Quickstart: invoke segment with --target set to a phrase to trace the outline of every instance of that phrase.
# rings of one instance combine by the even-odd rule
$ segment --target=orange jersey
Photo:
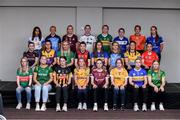
[[[140,36],[135,35],[131,35],[130,37],[130,41],[132,41],[136,42],[136,50],[144,50],[146,41],[146,39],[144,35],[138,35]]]

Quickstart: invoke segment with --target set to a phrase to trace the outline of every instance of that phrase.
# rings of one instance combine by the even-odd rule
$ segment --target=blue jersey
[[[120,39],[119,37],[120,36],[116,37],[115,36],[114,41],[119,43],[121,50],[122,53],[125,53],[127,49],[127,47],[129,44],[128,38],[124,37],[122,38],[124,39]]]
[[[136,70],[135,68],[133,69],[129,72],[129,77],[132,77],[132,79],[134,83],[135,84],[140,87],[144,85],[144,76],[148,75],[147,74],[146,70],[145,70],[141,68],[140,70]]]
[[[50,40],[52,44],[52,49],[53,49],[57,52],[60,46],[59,47],[59,42],[60,44],[61,40],[60,36],[56,35],[54,36],[48,35],[50,36],[47,36],[45,40]]]
[[[147,44],[150,43],[153,45],[153,51],[157,53],[158,54],[162,53],[161,52],[160,47],[160,45],[164,43],[162,36],[161,38],[160,36],[156,42],[155,37],[151,36],[147,38],[146,42]]]
[[[101,59],[104,60],[105,58],[109,58],[108,53],[106,52],[96,52],[98,53],[92,52],[91,54],[91,58],[94,58],[96,63],[97,59]]]
[[[116,60],[120,58],[124,58],[124,55],[123,54],[119,54],[114,53],[110,54],[110,65],[113,67],[117,66],[116,65]]]

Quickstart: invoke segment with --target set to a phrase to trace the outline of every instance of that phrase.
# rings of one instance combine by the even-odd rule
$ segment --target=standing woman
[[[104,98],[104,110],[107,111],[108,111],[108,83],[109,85],[108,77],[109,79],[108,73],[105,66],[103,65],[103,61],[100,59],[98,59],[96,63],[94,68],[92,70],[91,81],[92,87],[93,85],[94,97],[94,104],[93,111],[98,111],[98,106],[97,102],[99,102],[98,99],[100,96],[101,100]]]
[[[120,46],[117,42],[113,42],[112,45],[111,54],[110,55],[109,62],[110,70],[115,67],[116,67],[116,60],[118,59],[122,59],[122,60],[124,64],[124,58],[123,60],[124,56],[121,52],[120,49],[121,51]]]
[[[16,108],[16,109],[20,109],[22,108],[21,95],[22,91],[26,91],[27,100],[26,109],[30,109],[31,96],[31,92],[32,76],[32,70],[33,69],[29,68],[28,63],[28,59],[25,57],[24,56],[21,60],[20,65],[21,63],[20,68],[17,69],[17,79],[16,83],[17,81],[16,95],[18,103],[17,107]]]
[[[103,50],[103,43],[101,41],[97,41],[99,42],[96,42],[95,48],[93,53],[91,53],[91,62],[93,67],[97,61],[97,59],[101,59],[102,60],[104,65],[107,66],[108,64],[108,53]]]
[[[72,25],[68,25],[67,28],[67,34],[63,36],[62,41],[67,40],[69,45],[70,45],[70,50],[74,52],[75,53],[78,48],[78,39],[77,35],[74,34],[74,29]]]
[[[126,69],[124,67],[122,59],[117,59],[116,62],[116,68],[112,69],[110,73],[111,81],[111,82],[114,87],[113,102],[113,110],[116,110],[117,108],[117,101],[118,95],[120,92],[121,96],[121,110],[124,110],[125,100],[125,88],[127,84],[128,73]]]
[[[141,57],[140,53],[136,50],[136,43],[133,41],[130,42],[130,47],[128,51],[124,54],[125,61],[127,69],[130,70],[135,67],[135,61],[136,59]]]
[[[42,47],[43,41],[44,43],[44,38],[42,37],[42,33],[40,28],[37,26],[33,28],[32,36],[29,38],[29,42],[33,42],[35,46],[35,52],[36,50],[39,54]]]
[[[78,65],[74,71],[74,76],[75,82],[77,86],[78,92],[79,103],[78,106],[78,110],[87,110],[87,103],[86,105],[87,97],[87,88],[89,81],[89,75],[90,71],[89,67],[86,67],[86,64],[84,59],[83,58],[79,58],[81,59],[78,59]]]
[[[159,58],[160,61],[161,59],[161,53],[164,47],[164,41],[162,37],[160,36],[159,35],[157,31],[157,27],[155,26],[151,26],[151,30],[150,28],[151,32],[151,36],[148,37],[146,41],[146,43],[151,43],[153,46],[153,51],[156,52]]]
[[[54,75],[53,73],[54,78],[54,82],[56,86],[56,100],[57,106],[56,104],[56,109],[57,113],[59,111],[61,111],[60,105],[60,101],[62,96],[61,92],[63,92],[63,96],[64,104],[62,108],[62,110],[66,112],[67,110],[68,94],[68,86],[69,86],[71,82],[72,74],[70,67],[68,67],[66,61],[67,61],[65,56],[61,56],[59,59],[60,61],[60,65],[57,65],[55,68]]]
[[[130,41],[134,41],[136,43],[136,47],[137,51],[141,54],[144,52],[146,40],[145,36],[141,34],[141,26],[139,25],[135,25],[134,30],[135,34],[131,35],[130,37]]]
[[[165,88],[165,72],[160,69],[160,65],[158,61],[157,60],[153,62],[152,69],[151,68],[148,72],[148,76],[149,84],[151,87],[151,94],[152,92],[151,96],[152,98],[151,111],[155,111],[156,110],[155,103],[156,102],[160,103],[159,104],[159,109],[163,111],[164,111],[163,103],[165,98],[164,95],[165,91],[164,86]]]
[[[102,33],[97,36],[97,41],[101,41],[103,44],[103,48],[105,52],[109,52],[110,50],[111,43],[113,38],[112,37],[109,33],[109,26],[107,25],[103,25],[102,28]]]
[[[67,61],[67,66],[70,67],[73,65],[74,65],[74,56],[75,58],[74,51],[73,53],[70,49],[70,45],[68,41],[66,40],[64,41],[62,41],[61,49],[62,50],[58,51],[57,56],[57,63],[60,64],[59,61],[60,63],[59,58],[59,57],[64,56],[65,56],[67,60],[66,63]]]
[[[147,111],[147,104],[146,106],[147,98],[147,93],[148,95],[147,86],[147,74],[145,69],[141,68],[141,59],[136,59],[135,62],[135,68],[130,71],[129,74],[129,82],[130,84],[133,88],[134,104],[134,111],[139,111],[139,109],[138,105],[139,99],[137,99],[141,97],[139,93],[141,89],[142,93],[142,97],[143,101],[142,99],[143,102],[142,107],[142,111]]]
[[[35,90],[35,98],[36,106],[35,111],[46,111],[46,105],[48,98],[48,93],[51,89],[52,87],[50,83],[51,83],[53,79],[52,74],[53,71],[52,71],[51,67],[47,65],[47,60],[46,56],[41,56],[40,61],[40,65],[35,68],[34,73]],[[42,99],[43,103],[41,108],[40,110],[40,105],[39,105],[41,94],[41,90],[42,92]]]

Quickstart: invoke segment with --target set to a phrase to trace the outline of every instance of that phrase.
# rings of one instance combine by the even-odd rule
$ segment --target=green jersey
[[[101,41],[103,44],[103,48],[105,52],[110,52],[110,42],[112,42],[112,36],[109,34],[108,34],[105,36],[101,34],[100,33],[97,37],[97,41]]]
[[[160,70],[160,72],[159,73],[152,70],[149,70],[148,72],[148,76],[151,76],[152,82],[152,83],[158,87],[160,87],[162,83],[162,78],[165,77],[165,72]]]
[[[22,72],[19,67],[17,70],[17,76],[19,77],[20,85],[23,87],[27,87],[29,84],[30,76],[32,76],[32,69],[30,69],[26,72]]]
[[[57,57],[65,56],[67,60],[67,64],[70,64],[71,63],[71,59],[75,57],[74,53],[73,52],[67,53],[69,52],[64,52],[63,56],[60,50],[59,52],[58,50]]]
[[[37,72],[37,80],[41,83],[39,84],[43,84],[47,82],[48,80],[49,82],[50,77],[50,73],[54,72],[53,71],[52,68],[48,66],[44,68],[40,67],[42,66],[37,66],[34,71],[36,74]]]

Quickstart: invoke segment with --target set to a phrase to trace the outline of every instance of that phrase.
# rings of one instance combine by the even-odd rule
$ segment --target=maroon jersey
[[[88,59],[90,59],[89,53],[90,52],[86,51],[83,53],[79,51],[77,51],[76,56],[77,59],[83,58],[86,64],[87,67],[88,65]]]
[[[66,35],[64,35],[62,40],[65,41],[63,40],[67,40],[69,42],[71,51],[76,52],[76,43],[78,42],[78,38],[74,33],[72,37],[70,37]]]
[[[98,87],[102,87],[104,85],[106,80],[105,79],[108,74],[106,70],[104,70],[100,72],[96,69],[94,69],[92,70],[92,74],[94,77],[94,82]]]

